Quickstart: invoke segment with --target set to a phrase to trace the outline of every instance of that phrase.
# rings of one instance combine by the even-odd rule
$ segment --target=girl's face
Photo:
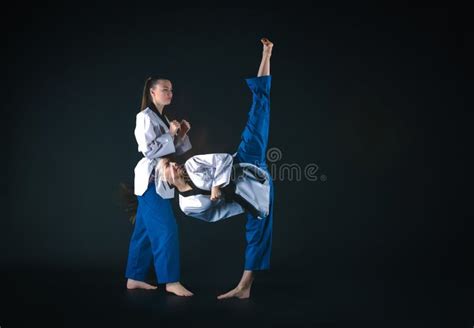
[[[172,83],[168,80],[159,80],[157,84],[152,88],[150,90],[151,95],[154,102],[164,106],[170,104],[173,96],[172,85]]]
[[[176,180],[183,177],[184,175],[184,169],[180,164],[179,166],[176,162],[172,162],[168,159],[161,159],[162,163],[160,163],[161,168],[160,168],[163,172],[163,176],[166,181],[174,185],[175,185]]]

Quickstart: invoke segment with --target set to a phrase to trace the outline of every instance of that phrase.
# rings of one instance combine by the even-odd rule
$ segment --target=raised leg
[[[260,65],[257,76],[259,77],[262,76],[266,76],[270,75],[270,59],[273,46],[273,43],[271,42],[266,38],[262,38],[261,41],[263,45],[262,59]]]
[[[242,162],[251,163],[267,170],[265,160],[268,140],[270,117],[270,90],[271,86],[270,65],[270,58],[273,45],[268,39],[261,39],[264,47],[262,58],[257,77],[246,80],[248,85],[252,92],[253,96],[253,100],[251,108],[248,115],[248,120],[243,132],[236,156],[236,162]],[[273,214],[274,193],[273,186],[273,182],[270,178],[270,211],[268,216],[264,219],[260,220],[247,213],[246,234],[247,245],[245,255],[245,266],[243,274],[240,281],[236,287],[226,293],[219,295],[218,299],[234,298],[245,299],[250,297],[250,292],[255,276],[255,271],[268,269],[270,266],[270,260],[272,240]]]
[[[262,39],[263,47],[262,57],[258,73],[256,78],[252,78],[246,79],[247,84],[252,92],[252,104],[248,115],[248,119],[241,136],[241,141],[237,149],[236,161],[251,163],[260,166],[265,166],[265,159],[268,141],[270,117],[270,93],[271,85],[270,66],[270,60],[273,44],[265,38]]]

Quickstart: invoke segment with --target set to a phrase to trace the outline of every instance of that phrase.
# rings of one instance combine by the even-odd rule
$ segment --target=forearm
[[[192,145],[188,136],[186,135],[182,138],[181,138],[178,136],[175,137],[175,141],[174,143],[176,150],[176,155],[180,155],[188,151],[192,148]]]
[[[174,145],[173,138],[169,133],[165,133],[148,145],[144,151],[142,151],[143,155],[149,159],[160,158],[167,155],[174,153],[176,150]]]

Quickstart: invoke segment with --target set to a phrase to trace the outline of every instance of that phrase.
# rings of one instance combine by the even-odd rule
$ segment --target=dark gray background
[[[2,270],[18,285],[16,270],[46,277],[46,272],[86,272],[91,269],[108,272],[124,286],[123,276],[132,228],[119,205],[118,182],[132,182],[134,166],[140,158],[133,132],[145,78],[154,73],[168,78],[174,83],[174,101],[165,111],[170,118],[186,118],[192,125],[190,136],[194,146],[184,159],[197,153],[235,152],[251,100],[244,79],[256,75],[261,55],[260,37],[266,36],[275,43],[271,70],[273,78],[270,147],[278,147],[284,156],[277,164],[317,164],[328,181],[275,181],[275,206],[272,265],[274,284],[304,281],[317,291],[320,285],[359,277],[368,282],[366,291],[403,285],[405,281],[430,281],[433,286],[442,286],[444,299],[455,298],[463,305],[470,271],[466,247],[468,229],[463,227],[463,174],[466,163],[463,158],[468,131],[463,98],[466,56],[467,24],[460,9],[444,9],[290,8],[172,8],[157,2],[150,7],[93,6],[17,7],[22,14],[8,24],[8,57],[4,119],[6,166],[3,171],[7,185],[0,241]],[[202,279],[226,281],[225,289],[238,281],[243,263],[245,217],[241,216],[212,225],[183,216],[174,203],[179,226],[183,283]],[[297,297],[283,292],[280,296]],[[358,284],[348,284],[349,291]]]

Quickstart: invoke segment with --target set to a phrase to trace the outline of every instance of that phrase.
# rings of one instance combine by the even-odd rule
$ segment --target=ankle
[[[243,290],[250,289],[252,285],[252,282],[241,282],[243,283],[239,283],[236,288],[239,290]]]
[[[181,284],[178,282],[169,282],[171,283],[166,283],[166,287],[170,287],[175,286]]]

